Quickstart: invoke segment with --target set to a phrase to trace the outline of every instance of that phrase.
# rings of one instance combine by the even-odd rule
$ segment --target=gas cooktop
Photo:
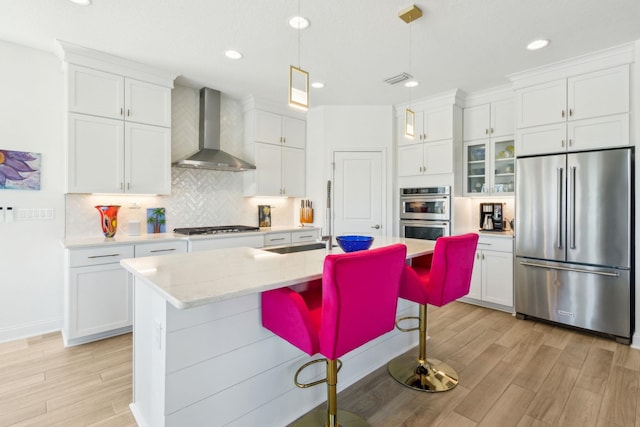
[[[255,231],[259,231],[258,227],[247,226],[241,225],[229,225],[227,226],[218,226],[202,227],[180,228],[176,228],[172,231],[177,234],[194,235],[210,234],[233,233]]]

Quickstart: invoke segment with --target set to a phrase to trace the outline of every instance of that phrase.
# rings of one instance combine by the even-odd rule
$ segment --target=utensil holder
[[[313,208],[305,207],[304,208],[300,208],[300,221],[302,227],[306,224],[312,224],[313,222]]]

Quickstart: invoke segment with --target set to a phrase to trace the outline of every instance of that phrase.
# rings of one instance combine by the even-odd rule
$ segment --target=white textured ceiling
[[[195,87],[209,86],[239,99],[248,95],[285,104],[289,64],[298,65],[310,72],[312,81],[321,80],[327,87],[311,92],[311,105],[344,104],[395,104],[458,88],[467,92],[494,87],[508,82],[505,75],[640,39],[640,0],[415,0],[425,15],[411,25],[406,24],[398,18],[398,12],[414,3],[402,0],[236,0],[93,0],[90,7],[77,6],[66,0],[0,0],[0,39],[53,52],[57,51],[56,38],[155,66],[180,76],[178,82]],[[382,80],[402,72],[411,72],[422,84],[411,91],[401,85],[389,86]],[[298,33],[287,25],[287,20],[298,12],[311,20],[311,26],[300,34],[301,60],[298,64]],[[548,48],[535,52],[526,51],[523,46],[538,36],[553,41]],[[246,56],[241,61],[230,61],[222,53],[229,48],[237,49]]]

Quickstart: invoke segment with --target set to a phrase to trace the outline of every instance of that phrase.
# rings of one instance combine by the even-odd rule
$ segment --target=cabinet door
[[[514,135],[514,114],[515,116],[514,107],[514,102],[512,98],[507,100],[499,101],[491,103],[491,120],[490,133],[491,137],[501,137],[507,135]]]
[[[518,156],[537,154],[560,153],[566,151],[566,123],[560,123],[552,125],[531,127],[523,129],[518,129],[516,133],[516,152]]]
[[[453,173],[453,143],[451,139],[446,141],[433,142],[424,144],[424,173],[429,174]]]
[[[489,186],[487,177],[488,173],[488,162],[489,158],[488,141],[486,139],[482,141],[464,142],[464,149],[463,157],[464,165],[464,179],[465,183],[464,192],[466,196],[474,195],[478,195]]]
[[[305,193],[305,172],[306,168],[305,161],[305,151],[297,148],[282,147],[282,194],[288,197],[304,197]]]
[[[431,141],[436,141],[453,138],[453,106],[448,106],[440,108],[424,111],[424,135],[425,133],[424,141],[430,142]]]
[[[516,127],[519,128],[565,122],[567,114],[566,107],[567,92],[566,79],[560,80],[521,89],[516,91]]]
[[[145,194],[169,194],[171,185],[171,132],[169,128],[132,123],[126,123],[125,128],[126,133],[125,144],[125,189],[126,193]]]
[[[398,128],[399,134],[398,141],[398,145],[408,145],[415,144],[424,140],[424,117],[423,112],[419,111],[414,112],[414,137],[410,137],[405,134],[405,122],[406,118],[403,110],[403,114],[397,118]]]
[[[280,144],[282,136],[282,117],[276,114],[259,110],[256,110],[255,115],[255,141],[272,144]]]
[[[482,251],[483,264],[482,268],[483,282],[483,300],[489,302],[506,306],[513,307],[513,254],[506,252]]]
[[[607,115],[629,112],[629,69],[628,64],[618,67],[574,77],[568,79],[568,96],[569,120],[577,120]]]
[[[171,127],[171,88],[165,87],[133,79],[125,79],[125,119],[129,121],[166,127]]]
[[[124,97],[124,77],[117,75],[69,64],[68,69],[68,111],[75,112],[110,118],[123,118]]]
[[[118,264],[107,264],[98,266],[70,268],[69,297],[69,338],[76,338],[108,331],[132,325],[132,287],[128,280],[128,273]]]
[[[482,300],[482,264],[481,251],[476,251],[473,268],[469,292],[466,296],[473,299]]]
[[[629,145],[629,116],[626,114],[607,116],[569,122],[567,125],[568,149],[572,151],[606,148]]]
[[[69,113],[68,138],[67,193],[119,193],[123,191],[123,176],[124,154],[123,150],[124,124],[122,120],[109,119],[79,114]]]
[[[421,175],[423,171],[423,153],[424,151],[422,142],[417,144],[407,145],[398,147],[398,176],[410,176]]]
[[[283,141],[288,147],[305,149],[306,141],[306,125],[305,121],[288,117],[282,117],[282,125]]]
[[[255,173],[256,185],[256,196],[281,196],[282,163],[281,148],[279,145],[275,145],[259,143],[255,143],[255,159],[256,169]]]
[[[486,104],[468,108],[463,109],[463,140],[466,141],[487,138],[490,133],[490,113],[491,109],[489,104]]]
[[[491,138],[491,161],[489,169],[491,176],[491,190],[495,193],[513,193],[515,189],[515,142],[513,136]]]

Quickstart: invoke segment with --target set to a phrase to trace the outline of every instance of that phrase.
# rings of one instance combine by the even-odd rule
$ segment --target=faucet
[[[327,183],[327,190],[326,213],[326,219],[327,227],[326,227],[328,234],[321,237],[321,240],[325,242],[326,246],[326,250],[330,252],[333,246],[332,240],[333,240],[332,236],[331,227],[331,183],[330,179]]]

